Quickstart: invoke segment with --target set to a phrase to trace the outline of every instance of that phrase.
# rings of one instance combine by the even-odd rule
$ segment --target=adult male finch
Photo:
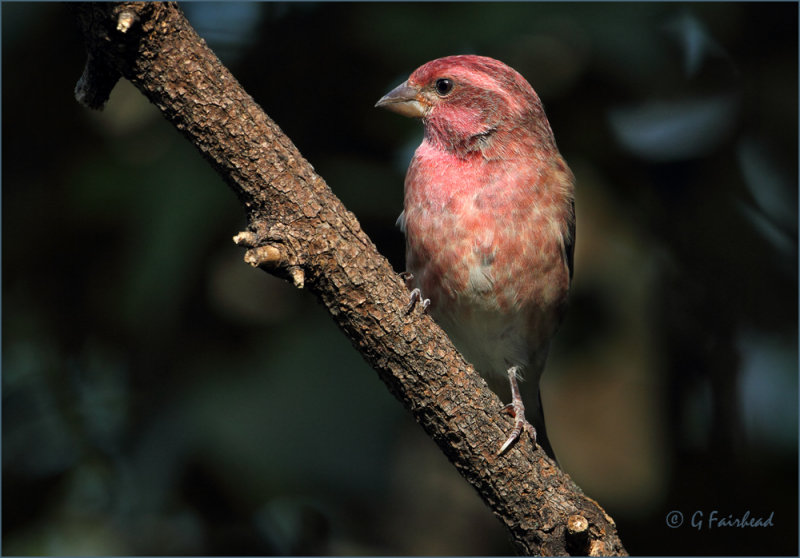
[[[379,100],[376,105],[410,117],[421,118],[425,137],[413,156],[405,181],[404,210],[398,221],[406,236],[406,263],[413,287],[412,298],[429,297],[431,315],[443,327],[459,350],[488,380],[497,375],[508,376],[513,401],[505,407],[515,418],[513,430],[497,452],[502,455],[527,430],[549,455],[554,456],[547,438],[538,387],[551,340],[564,315],[573,266],[574,226],[574,178],[557,148],[541,102],[529,83],[517,71],[492,58],[463,54],[430,61],[414,71],[406,81]],[[525,419],[525,408],[517,384],[523,373],[536,389],[531,424]]]

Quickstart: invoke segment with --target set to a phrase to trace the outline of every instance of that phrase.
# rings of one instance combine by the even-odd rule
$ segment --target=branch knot
[[[305,283],[305,274],[301,267],[290,264],[283,248],[277,244],[268,244],[258,245],[258,236],[251,231],[243,231],[236,234],[233,238],[234,243],[240,246],[245,246],[250,248],[245,252],[244,261],[254,267],[262,268],[274,274],[281,271],[288,276],[296,288],[303,288]]]

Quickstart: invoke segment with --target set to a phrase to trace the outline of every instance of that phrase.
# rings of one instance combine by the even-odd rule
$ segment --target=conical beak
[[[427,112],[429,106],[421,102],[419,95],[419,88],[411,86],[406,81],[385,95],[376,103],[375,107],[381,107],[405,116],[415,118],[422,118]]]

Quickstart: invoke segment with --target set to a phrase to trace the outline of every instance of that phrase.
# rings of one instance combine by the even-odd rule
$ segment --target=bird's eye
[[[436,92],[441,96],[445,96],[449,94],[452,90],[454,85],[452,80],[447,78],[441,78],[436,80],[435,85]]]

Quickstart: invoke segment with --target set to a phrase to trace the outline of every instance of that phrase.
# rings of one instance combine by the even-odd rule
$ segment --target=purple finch
[[[405,181],[404,210],[398,221],[406,236],[406,263],[413,287],[430,300],[430,312],[468,361],[487,379],[498,375],[509,378],[512,401],[506,408],[514,417],[514,428],[497,453],[502,454],[526,431],[551,457],[553,453],[546,435],[538,386],[551,340],[564,315],[573,267],[574,227],[574,177],[559,152],[541,102],[529,83],[515,70],[492,58],[470,55],[444,57],[427,63],[413,72],[408,80],[380,99],[376,105],[406,116],[422,119],[425,137],[412,158]],[[517,381],[524,375],[536,388],[531,425],[527,420]]]

